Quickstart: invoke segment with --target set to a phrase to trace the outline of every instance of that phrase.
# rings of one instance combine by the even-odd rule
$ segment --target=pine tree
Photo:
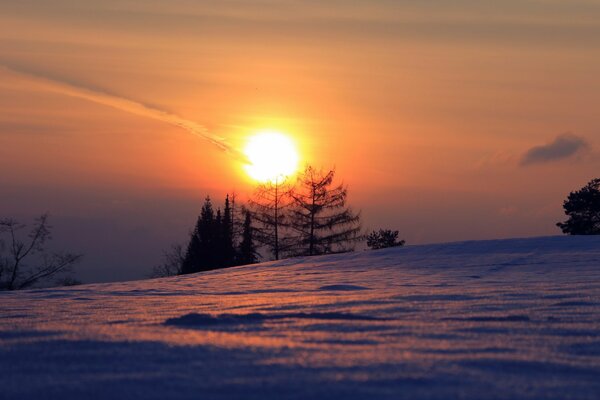
[[[230,204],[229,196],[227,193],[225,201],[225,205],[221,224],[220,228],[221,234],[220,234],[222,257],[223,264],[221,265],[224,267],[232,266],[234,263],[235,253],[233,239],[233,231],[232,208]]]
[[[215,222],[213,226],[212,236],[212,240],[213,244],[211,249],[212,257],[214,257],[213,269],[220,268],[224,266],[224,242],[222,232],[222,216],[220,208],[218,208],[215,217]]]
[[[258,261],[258,256],[254,242],[254,234],[252,224],[251,216],[250,212],[246,211],[243,225],[242,238],[239,246],[237,259],[236,264],[241,265],[251,264]]]
[[[287,223],[286,218],[286,214],[289,203],[290,184],[287,180],[276,179],[274,182],[270,181],[261,185],[256,189],[253,197],[249,202],[252,220],[257,222],[258,225],[255,230],[256,240],[270,250],[277,261],[283,252],[287,250],[289,246],[289,238],[285,237],[284,232]]]
[[[196,225],[193,232],[191,233],[189,242],[182,265],[181,270],[181,274],[188,274],[200,271],[199,270],[199,266],[201,263],[200,246],[199,232],[201,224],[201,217],[198,217]]]
[[[241,234],[242,229],[243,221],[240,221],[237,213],[236,202],[236,195],[234,191],[231,196],[230,204],[231,210],[231,225],[232,239],[233,247],[236,248],[238,238]],[[241,212],[245,214],[245,210]]]
[[[355,242],[360,240],[360,215],[355,213],[346,205],[347,195],[347,187],[342,184],[332,188],[335,169],[326,173],[316,170],[308,165],[305,170],[298,178],[297,186],[292,193],[292,200],[290,224],[297,235],[295,255],[314,255],[351,250]]]
[[[373,231],[366,236],[367,246],[374,250],[392,247],[397,247],[405,245],[405,240],[398,240],[399,231],[397,230],[393,231],[388,229],[379,229],[379,231]]]
[[[194,230],[191,235],[190,240],[182,266],[182,274],[192,273],[207,270],[214,269],[216,264],[216,255],[214,250],[215,242],[215,218],[210,197],[207,196]]]

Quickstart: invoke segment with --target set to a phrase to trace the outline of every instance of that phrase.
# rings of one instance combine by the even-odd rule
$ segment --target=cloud
[[[525,166],[552,162],[564,160],[570,158],[579,154],[589,147],[587,141],[580,137],[570,133],[566,133],[558,136],[551,142],[546,144],[530,148],[521,158],[520,165]]]
[[[197,122],[186,119],[172,113],[156,107],[113,94],[107,93],[97,89],[46,76],[44,74],[21,67],[12,66],[4,62],[0,67],[1,68],[14,74],[22,76],[34,82],[43,89],[86,100],[114,108],[129,113],[161,121],[179,127],[187,132],[200,137],[206,140],[215,146],[242,161],[246,162],[246,157],[238,150],[229,145],[225,139],[213,134],[205,127]]]

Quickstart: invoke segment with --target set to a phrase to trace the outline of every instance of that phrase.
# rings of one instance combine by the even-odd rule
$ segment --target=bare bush
[[[48,214],[43,214],[35,220],[26,239],[22,238],[20,234],[27,226],[11,218],[0,219],[0,289],[9,290],[16,290],[30,288],[50,279],[68,273],[75,264],[81,259],[82,255],[65,252],[51,252],[46,249],[46,244],[51,238],[51,228],[48,223]]]

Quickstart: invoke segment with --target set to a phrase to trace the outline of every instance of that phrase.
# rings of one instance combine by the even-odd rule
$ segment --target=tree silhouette
[[[252,198],[249,201],[249,208],[252,220],[256,222],[258,226],[255,229],[255,236],[257,241],[268,248],[272,252],[275,259],[278,260],[283,252],[289,248],[289,238],[284,235],[284,230],[287,225],[287,217],[286,213],[289,206],[290,200],[289,194],[291,187],[287,179],[283,178],[279,178],[274,181],[270,181],[257,187]]]
[[[342,184],[332,187],[335,170],[331,170],[326,173],[319,171],[308,165],[303,172],[299,175],[296,186],[291,194],[292,200],[290,225],[297,235],[296,245],[294,251],[295,255],[312,255],[351,250],[354,243],[360,239],[360,214],[356,214],[346,205],[347,195],[347,187]]]
[[[164,252],[163,257],[163,261],[161,264],[154,267],[151,276],[153,278],[167,277],[182,274],[182,267],[185,260],[185,253],[182,246],[179,244],[173,244],[168,250]]]
[[[239,247],[238,252],[238,256],[236,262],[237,265],[243,265],[250,264],[254,263],[258,261],[258,255],[254,241],[254,230],[252,226],[251,213],[246,211],[243,225],[242,238]]]
[[[219,208],[214,212],[211,199],[207,195],[200,214],[197,220],[195,227],[190,236],[190,240],[184,256],[181,255],[182,251],[176,246],[166,253],[164,263],[154,269],[153,276],[165,276],[172,275],[172,272],[177,270],[178,260],[181,265],[177,273],[185,274],[239,265],[242,257],[237,253],[243,248],[245,252],[243,258],[245,263],[251,263],[256,261],[256,252],[253,241],[254,237],[254,232],[244,232],[243,240],[247,240],[240,249],[236,249],[236,227],[239,223],[234,220],[234,207],[227,193],[224,203],[223,211]]]
[[[398,230],[394,231],[387,229],[379,229],[379,231],[373,231],[366,236],[367,242],[367,246],[373,249],[378,249],[401,246],[405,244],[405,240],[397,240],[399,232]]]
[[[226,196],[222,220],[220,226],[220,237],[218,238],[221,243],[219,247],[221,251],[222,265],[225,266],[232,266],[235,260],[234,237],[234,233],[233,228],[234,226],[232,210],[228,193]]]
[[[600,177],[592,180],[585,186],[579,190],[570,193],[563,204],[564,211],[568,218],[565,222],[560,222],[556,224],[565,234],[576,235],[595,235],[600,234]]]
[[[203,205],[194,230],[191,235],[190,240],[182,266],[182,274],[192,273],[207,270],[214,269],[216,265],[215,241],[215,217],[210,197],[207,196]]]
[[[214,257],[214,261],[211,266],[211,268],[219,268],[224,266],[224,245],[222,225],[222,217],[220,208],[218,208],[216,214],[214,223],[213,228],[211,233],[212,237],[212,256]]]
[[[0,241],[0,289],[13,290],[24,289],[34,286],[40,282],[67,272],[81,259],[82,255],[63,252],[48,252],[45,247],[46,243],[51,239],[51,228],[48,223],[48,214],[43,214],[35,220],[27,240],[19,239],[19,232],[27,227],[13,219],[7,218],[0,220],[0,233],[7,241]]]
[[[223,211],[219,208],[215,213],[210,197],[206,197],[182,261],[179,273],[185,274],[244,264],[254,263],[258,260],[257,243],[267,248],[277,261],[285,254],[322,254],[349,250],[354,243],[360,239],[360,216],[346,206],[347,189],[343,184],[332,188],[334,170],[325,174],[308,166],[297,182],[297,188],[293,188],[289,180],[281,178],[263,184],[257,187],[246,208],[242,208],[244,223],[235,220],[233,201],[228,194],[225,199]],[[166,262],[154,271],[167,274],[176,269],[177,256],[167,257]],[[297,234],[293,237],[289,234],[293,231]]]

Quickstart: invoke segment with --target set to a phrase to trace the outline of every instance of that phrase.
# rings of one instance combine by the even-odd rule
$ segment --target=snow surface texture
[[[330,399],[334,398],[355,399],[600,399],[600,237],[551,237],[429,245],[309,258],[299,258],[172,278],[0,294],[0,398],[13,399],[200,399]]]

